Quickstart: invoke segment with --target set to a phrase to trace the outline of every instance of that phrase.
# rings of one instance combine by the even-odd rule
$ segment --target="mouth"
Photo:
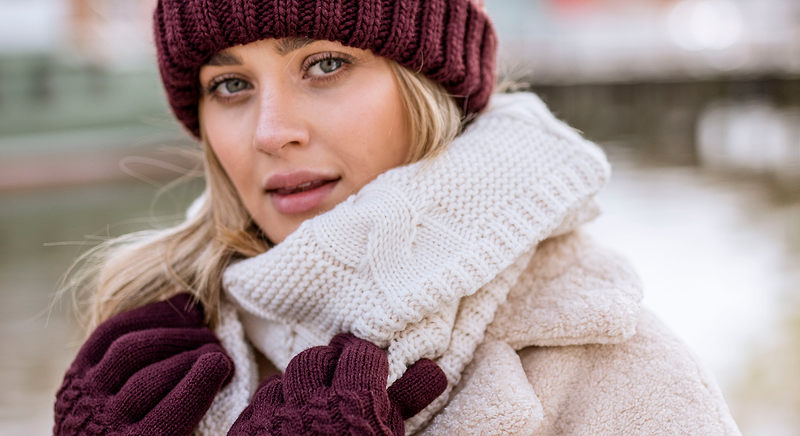
[[[285,196],[314,190],[328,184],[337,182],[340,179],[335,179],[331,180],[319,180],[307,182],[294,186],[287,187],[267,190],[268,193],[273,193],[277,195]]]
[[[287,215],[301,214],[319,210],[334,189],[341,178],[330,178],[323,176],[300,175],[300,177],[294,176],[272,179],[272,183],[267,184],[265,191],[270,198],[273,206],[277,212]]]

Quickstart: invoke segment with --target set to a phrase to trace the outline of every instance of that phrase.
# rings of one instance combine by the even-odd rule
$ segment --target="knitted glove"
[[[404,436],[404,420],[416,415],[442,393],[447,385],[446,377],[436,363],[424,358],[412,366],[387,391],[388,360],[383,350],[371,343],[348,334],[340,334],[333,338],[329,346],[314,347],[300,353],[288,364],[285,374],[271,377],[261,383],[251,403],[242,413],[229,431],[228,436],[367,435]]]
[[[228,382],[233,374],[233,363],[212,331],[204,326],[202,309],[196,306],[189,307],[189,295],[181,294],[166,301],[155,303],[114,316],[100,325],[82,347],[65,376],[62,386],[56,395],[54,436],[94,435],[190,435],[210,406],[218,390]]]

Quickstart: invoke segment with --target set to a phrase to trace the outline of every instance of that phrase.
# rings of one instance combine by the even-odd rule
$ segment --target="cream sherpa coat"
[[[597,246],[578,227],[596,215],[593,198],[608,178],[608,166],[601,152],[554,118],[534,95],[495,96],[489,109],[435,161],[390,170],[333,210],[308,221],[282,243],[266,253],[227,267],[224,282],[229,303],[222,304],[218,335],[237,366],[233,382],[220,393],[198,429],[197,435],[223,435],[250,399],[258,380],[250,342],[282,369],[295,354],[312,345],[325,344],[334,334],[346,330],[386,348],[390,363],[390,384],[405,371],[406,366],[422,357],[434,358],[448,377],[448,390],[422,413],[406,422],[407,434],[446,435],[739,435],[715,381],[699,362],[652,314],[640,308],[641,284],[625,260]]]
[[[696,358],[653,314],[639,306],[641,295],[639,281],[626,262],[618,256],[597,246],[585,235],[574,233],[545,241],[500,309],[449,403],[422,434],[433,435],[740,435],[713,377]]]

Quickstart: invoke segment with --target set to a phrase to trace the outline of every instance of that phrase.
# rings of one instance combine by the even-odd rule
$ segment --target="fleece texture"
[[[459,434],[494,435],[530,435],[539,427],[543,417],[542,406],[532,386],[528,381],[518,355],[507,343],[495,340],[487,340],[476,349],[473,361],[465,370],[461,381],[444,411],[436,417],[423,434],[455,435]]]
[[[577,232],[566,236],[550,239],[540,244],[536,254],[507,297],[514,303],[501,306],[487,332],[489,336],[500,338],[517,350],[531,345],[544,346],[560,346],[590,343],[617,343],[627,340],[635,333],[636,321],[642,296],[642,285],[637,274],[626,260],[612,251],[596,245],[585,235]]]
[[[586,235],[576,232],[543,242],[502,307],[483,342],[446,407],[421,434],[427,435],[534,435],[539,436],[576,435],[716,435],[736,436],[740,434],[714,379],[699,360],[648,309],[640,308],[641,286],[626,261],[593,243]],[[521,372],[527,380],[523,390],[518,381]],[[560,298],[547,293],[557,288],[561,290]],[[483,378],[475,378],[474,374],[491,374]]]
[[[636,335],[623,343],[612,345],[589,344],[581,346],[557,347],[530,347],[520,351],[519,356],[530,383],[543,405],[544,419],[534,435],[647,435],[651,436],[682,435],[740,435],[737,427],[712,376],[691,352],[650,312],[645,309],[640,312]]]

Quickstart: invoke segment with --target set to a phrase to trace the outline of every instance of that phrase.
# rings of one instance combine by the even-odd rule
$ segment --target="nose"
[[[259,151],[273,155],[278,155],[290,148],[305,146],[309,141],[309,129],[296,104],[292,104],[295,100],[289,91],[281,89],[281,85],[277,84],[261,93],[259,104],[257,124],[253,141],[253,146]]]

